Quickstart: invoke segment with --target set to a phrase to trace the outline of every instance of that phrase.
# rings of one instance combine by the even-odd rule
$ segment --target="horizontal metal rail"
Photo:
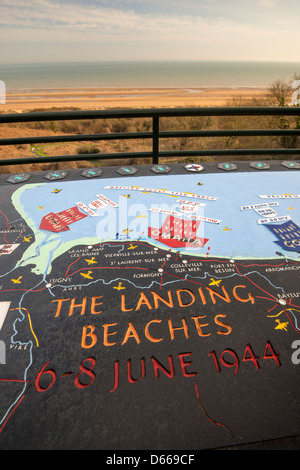
[[[94,141],[116,140],[145,139],[152,139],[152,132],[146,132],[144,133],[118,133],[96,134],[76,134],[55,136],[37,137],[16,138],[4,139],[0,139],[0,145],[16,145],[25,144],[54,143],[67,142]]]
[[[297,107],[214,107],[196,108],[161,108],[139,109],[86,110],[76,111],[65,111],[43,112],[22,113],[4,114],[0,115],[0,123],[17,122],[55,121],[60,120],[74,120],[101,119],[124,118],[153,118],[154,116],[163,117],[198,116],[245,116],[253,115],[257,116],[261,115],[292,115],[300,116],[300,109]]]
[[[53,136],[35,137],[0,139],[0,146],[15,145],[25,144],[54,143],[90,141],[122,140],[153,139],[153,132],[121,133],[93,134],[76,134]],[[158,136],[160,139],[165,138],[179,138],[202,137],[222,137],[245,136],[300,136],[300,129],[274,130],[261,130],[223,130],[201,131],[164,131],[158,132]]]
[[[171,108],[110,110],[39,112],[4,114],[0,114],[0,124],[22,123],[27,122],[109,119],[152,118],[152,132],[118,132],[110,133],[57,135],[37,137],[4,138],[0,139],[0,146],[30,144],[91,141],[134,140],[139,139],[152,140],[152,151],[146,152],[88,153],[83,154],[67,155],[6,159],[0,160],[0,166],[19,164],[60,162],[65,161],[121,159],[133,158],[137,159],[150,158],[153,163],[158,163],[160,157],[194,157],[198,156],[205,157],[253,156],[254,155],[261,156],[282,155],[286,157],[300,154],[300,148],[264,149],[222,149],[163,151],[158,148],[161,139],[204,137],[272,136],[300,136],[300,129],[265,129],[217,130],[159,131],[160,118],[167,117],[220,116],[295,116],[300,118],[300,108],[294,107],[209,107],[207,108]]]

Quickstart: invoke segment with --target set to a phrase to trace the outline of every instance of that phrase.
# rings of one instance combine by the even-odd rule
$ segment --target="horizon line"
[[[282,63],[289,64],[300,64],[300,60],[296,61],[286,60],[266,60],[262,59],[256,60],[252,59],[246,60],[242,59],[118,59],[92,60],[73,60],[43,61],[33,62],[29,61],[23,62],[10,62],[2,63],[2,66],[13,65],[32,65],[55,64],[61,64],[68,65],[66,64],[85,63],[139,63],[147,63],[160,62],[164,63],[169,62],[169,63],[188,62],[209,62],[232,63],[232,62],[239,63],[259,63],[278,64]]]

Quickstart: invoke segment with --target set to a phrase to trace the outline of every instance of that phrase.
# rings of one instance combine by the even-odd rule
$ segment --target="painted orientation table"
[[[300,162],[251,162],[127,166],[30,173],[0,176],[0,449],[123,449],[190,450],[226,447],[300,435],[300,286]]]

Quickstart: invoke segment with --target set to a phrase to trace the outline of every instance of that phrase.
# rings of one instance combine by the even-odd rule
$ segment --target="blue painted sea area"
[[[177,251],[192,253],[196,256],[206,256],[209,247],[209,257],[214,257],[243,259],[266,258],[278,258],[278,250],[284,256],[299,260],[299,252],[284,250],[275,243],[275,235],[264,225],[257,222],[264,218],[253,209],[241,210],[243,206],[277,202],[272,208],[278,217],[288,216],[293,223],[300,226],[299,171],[255,172],[211,174],[202,174],[143,176],[128,177],[113,179],[102,178],[90,180],[66,181],[24,186],[18,190],[18,210],[36,234],[42,235],[43,244],[51,238],[60,247],[59,255],[72,246],[83,244],[91,240],[91,244],[100,243],[104,241],[141,240],[168,250],[169,248],[156,240],[148,238],[148,226],[160,227],[167,216],[163,213],[151,212],[152,208],[175,211],[184,219],[189,216],[180,211],[179,199],[199,202],[206,205],[198,207],[194,215],[212,219],[218,223],[206,221],[200,223],[197,235],[209,239],[203,247],[193,248],[173,248]],[[83,219],[69,225],[70,230],[57,233],[39,229],[42,217],[52,212],[56,213],[75,206],[78,201],[86,205],[95,200],[100,193],[118,205],[115,209],[109,206],[95,210],[96,216],[88,215]],[[266,199],[259,197],[263,195],[274,196]],[[107,188],[110,186],[121,186],[117,189]],[[194,196],[205,196],[204,200]],[[59,187],[60,192],[52,192]],[[283,194],[284,198],[274,198]],[[282,222],[275,222],[279,227]]]

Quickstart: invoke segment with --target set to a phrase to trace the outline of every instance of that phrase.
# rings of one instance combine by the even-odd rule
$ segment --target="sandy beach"
[[[38,109],[61,108],[99,109],[116,108],[136,108],[169,107],[210,106],[222,106],[227,105],[235,98],[251,99],[260,97],[267,93],[267,89],[263,88],[217,88],[196,87],[192,88],[79,88],[57,89],[15,90],[7,90],[5,104],[0,104],[0,112],[19,112],[30,111]]]

